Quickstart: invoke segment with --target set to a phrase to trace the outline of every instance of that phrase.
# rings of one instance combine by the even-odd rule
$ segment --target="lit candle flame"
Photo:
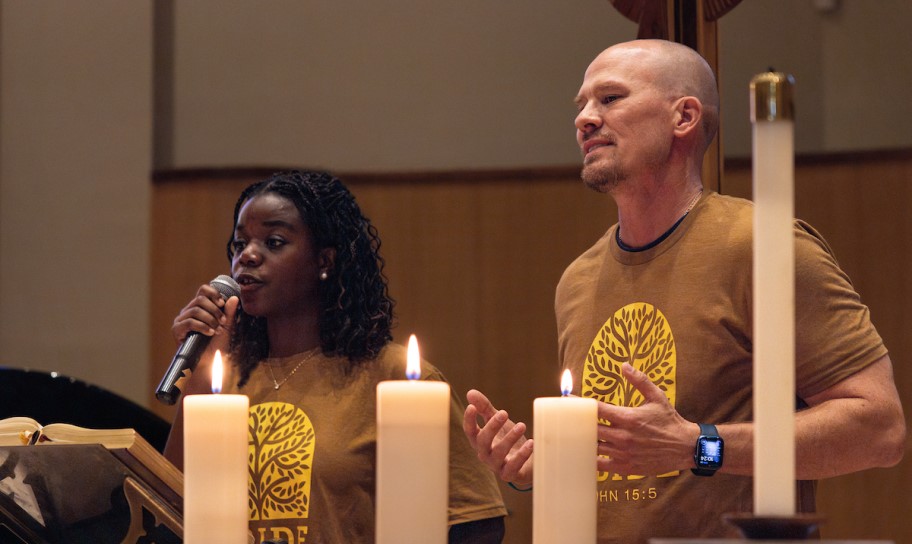
[[[572,390],[572,376],[568,368],[562,373],[561,386],[561,390],[562,396],[569,396]]]
[[[412,334],[409,339],[408,345],[407,356],[406,377],[410,380],[417,380],[420,376],[421,372],[420,365],[420,358],[418,345],[416,336]]]
[[[217,394],[221,392],[222,388],[223,374],[223,365],[220,350],[216,350],[213,362],[212,371],[212,392]]]

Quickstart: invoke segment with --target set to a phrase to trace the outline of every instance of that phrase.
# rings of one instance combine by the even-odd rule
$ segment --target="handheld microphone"
[[[168,369],[164,375],[161,382],[156,390],[155,395],[158,400],[169,405],[175,404],[181,393],[175,385],[185,369],[194,370],[211,337],[195,332],[190,332],[176,352]],[[219,275],[208,284],[214,288],[221,294],[222,298],[226,300],[232,296],[239,296],[240,288],[234,279],[226,275]]]

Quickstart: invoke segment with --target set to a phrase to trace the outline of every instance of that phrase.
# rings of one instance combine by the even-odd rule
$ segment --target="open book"
[[[128,448],[134,444],[137,435],[136,431],[130,428],[114,429],[92,429],[65,423],[55,423],[44,425],[29,417],[13,417],[0,420],[0,445],[21,445],[36,444],[46,442],[80,444],[101,444],[110,449],[119,448]]]

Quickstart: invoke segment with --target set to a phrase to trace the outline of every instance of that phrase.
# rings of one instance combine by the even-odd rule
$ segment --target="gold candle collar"
[[[750,98],[751,122],[763,121],[794,120],[793,88],[794,84],[794,79],[791,75],[780,72],[766,72],[753,77],[750,83],[751,94]]]

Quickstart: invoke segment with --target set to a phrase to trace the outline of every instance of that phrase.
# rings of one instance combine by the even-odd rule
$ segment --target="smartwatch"
[[[696,467],[690,470],[696,475],[701,476],[712,476],[723,464],[724,441],[719,435],[715,425],[699,423],[700,431],[700,435],[697,439],[694,456],[694,460]]]

